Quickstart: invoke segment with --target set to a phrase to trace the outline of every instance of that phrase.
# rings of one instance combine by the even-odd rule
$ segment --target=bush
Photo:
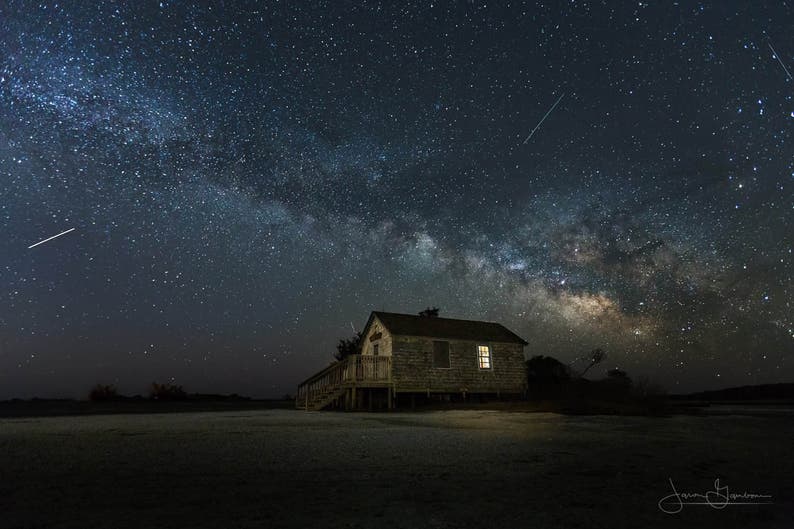
[[[97,384],[89,391],[89,400],[95,402],[119,400],[121,398],[115,386],[102,384]]]
[[[341,361],[349,356],[360,352],[361,341],[363,338],[362,332],[357,332],[354,336],[348,339],[340,338],[337,347],[337,351],[334,355],[334,357],[337,361]]]
[[[569,367],[552,357],[540,355],[536,355],[525,362],[528,390],[528,394],[532,399],[559,398],[568,391],[571,380],[571,373]]]
[[[593,388],[598,396],[604,399],[611,400],[624,400],[629,398],[632,385],[632,381],[625,371],[615,368],[608,371],[605,379],[595,381]]]
[[[159,384],[155,382],[151,386],[149,395],[151,400],[159,400],[163,401],[168,400],[183,400],[187,399],[187,394],[182,386],[173,384]]]

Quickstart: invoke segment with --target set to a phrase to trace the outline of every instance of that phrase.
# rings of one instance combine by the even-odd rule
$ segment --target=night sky
[[[609,356],[590,376],[618,366],[634,377],[648,375],[672,392],[794,380],[794,73],[793,8],[784,2],[644,3],[356,2],[0,2],[0,397],[85,396],[93,383],[115,383],[123,394],[145,393],[151,381],[182,383],[188,391],[280,396],[330,361],[337,340],[362,327],[371,309],[413,313],[437,305],[442,316],[499,321],[528,340],[527,355],[550,354],[567,363],[600,346]],[[33,248],[28,246],[71,228],[76,230]]]

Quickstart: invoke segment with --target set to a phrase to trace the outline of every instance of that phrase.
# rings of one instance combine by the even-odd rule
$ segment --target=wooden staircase
[[[300,384],[296,396],[296,408],[309,411],[315,411],[324,409],[346,396],[346,391],[357,388],[386,387],[391,385],[391,356],[351,355],[344,359],[331,365],[317,373]]]
[[[303,409],[309,411],[319,411],[331,405],[335,400],[344,396],[346,389],[340,386],[341,387],[330,387],[314,395],[308,403],[297,403],[296,407],[299,409]]]

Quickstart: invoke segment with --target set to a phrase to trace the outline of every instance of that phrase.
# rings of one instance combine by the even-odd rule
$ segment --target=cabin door
[[[377,379],[377,374],[378,364],[380,349],[380,344],[376,341],[372,346],[372,356],[367,364],[365,368],[365,375],[366,379],[371,380]]]

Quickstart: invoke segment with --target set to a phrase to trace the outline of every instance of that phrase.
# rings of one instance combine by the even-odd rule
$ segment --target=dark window
[[[373,355],[377,356],[379,353],[379,344],[374,344],[373,347]]]
[[[433,368],[450,368],[449,342],[445,341],[433,341]]]

